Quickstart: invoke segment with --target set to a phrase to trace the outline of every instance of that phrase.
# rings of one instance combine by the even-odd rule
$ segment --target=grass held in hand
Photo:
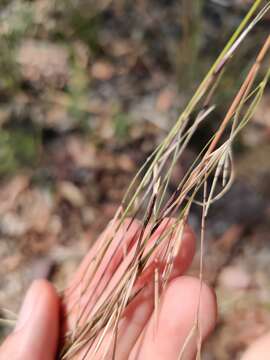
[[[196,91],[170,132],[146,161],[132,181],[120,206],[109,226],[94,245],[90,253],[83,262],[77,276],[69,287],[62,293],[63,313],[63,337],[59,359],[110,359],[127,358],[129,354],[128,336],[126,322],[138,302],[151,297],[150,314],[153,310],[153,338],[158,337],[158,328],[163,316],[160,308],[164,293],[172,279],[183,273],[190,263],[194,250],[192,233],[187,224],[191,206],[201,206],[200,286],[196,294],[197,309],[192,326],[189,330],[184,342],[179,345],[179,359],[184,359],[190,348],[190,343],[196,341],[197,345],[197,357],[200,357],[203,332],[201,308],[203,268],[204,237],[205,223],[210,206],[228,190],[233,180],[233,165],[232,146],[241,129],[250,122],[256,106],[262,97],[270,75],[269,63],[267,64],[263,75],[257,76],[268,54],[270,46],[270,35],[262,41],[261,47],[234,98],[219,126],[209,137],[204,146],[188,170],[180,180],[175,191],[169,197],[167,191],[175,164],[181,157],[198,128],[211,117],[215,115],[215,96],[221,90],[220,81],[230,62],[241,44],[270,8],[270,3],[257,0],[253,5]],[[184,294],[178,293],[178,307],[186,306]]]

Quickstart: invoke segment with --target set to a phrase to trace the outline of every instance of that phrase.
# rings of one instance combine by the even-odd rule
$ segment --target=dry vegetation
[[[193,7],[184,2],[181,6],[173,2],[168,6],[158,3],[152,16],[144,16],[142,23],[138,20],[150,5],[143,2],[133,7],[134,15],[121,2],[113,4],[105,2],[96,8],[91,7],[92,13],[83,16],[84,6],[63,9],[61,2],[53,7],[45,1],[37,1],[31,4],[15,1],[8,5],[3,5],[2,16],[15,16],[17,28],[9,29],[7,21],[1,30],[7,36],[0,46],[12,45],[1,60],[9,69],[2,78],[1,91],[6,99],[1,108],[1,172],[3,179],[1,194],[1,256],[3,260],[1,279],[1,306],[13,301],[34,276],[48,277],[62,287],[85,251],[109,218],[114,217],[116,234],[127,215],[141,218],[144,225],[139,235],[135,253],[127,265],[126,275],[115,286],[113,294],[105,291],[104,301],[93,309],[84,328],[68,334],[62,358],[67,358],[86,341],[91,345],[89,353],[97,351],[102,339],[98,340],[108,323],[116,330],[119,317],[134,294],[132,290],[137,278],[147,267],[149,260],[158,247],[176,231],[182,232],[188,218],[200,236],[200,251],[191,271],[215,285],[220,296],[221,312],[220,326],[205,354],[207,358],[230,359],[269,325],[265,263],[269,254],[266,238],[269,201],[264,198],[270,190],[262,186],[270,173],[266,152],[269,135],[269,118],[266,101],[261,101],[269,75],[267,52],[269,48],[269,13],[260,13],[256,7],[262,2],[258,0],[196,91],[194,85],[208,66],[216,39],[207,39],[216,20],[241,18],[245,7],[233,7],[234,14],[226,14],[226,8],[215,5]],[[155,304],[164,289],[171,270],[171,259],[181,245],[181,241],[169,244],[164,255],[167,267],[155,273],[160,282]],[[157,242],[146,249],[147,242],[154,230],[167,216],[176,216],[177,223],[161,236]],[[255,144],[262,144],[263,168],[250,169],[250,153],[259,161]],[[237,330],[240,321],[248,329],[251,322],[255,330],[242,334],[242,338],[230,338],[231,329]],[[115,236],[109,236],[100,246],[97,264],[101,263]],[[176,8],[186,20],[181,23],[171,22],[172,29],[166,24],[172,17]],[[219,217],[209,207],[231,187],[234,174],[238,181],[215,207]],[[193,91],[194,95],[175,125],[171,122]],[[98,267],[93,265],[82,282],[87,289]],[[180,37],[181,46],[193,61],[181,61],[177,44]],[[143,163],[143,167],[131,184],[120,206],[122,196],[138,166]],[[161,27],[164,44],[159,47],[153,32]],[[128,34],[123,14],[130,16],[131,30]],[[197,27],[183,15],[195,15]],[[232,143],[236,145],[236,160],[232,159]],[[254,120],[253,126],[243,129],[250,120]],[[199,322],[194,318],[195,330]],[[205,219],[209,212],[206,230]],[[198,68],[197,72],[185,70]],[[18,21],[18,14],[25,16]],[[118,24],[119,30],[111,31]]]

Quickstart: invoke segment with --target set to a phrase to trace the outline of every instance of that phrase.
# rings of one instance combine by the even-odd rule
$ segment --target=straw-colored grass
[[[174,166],[181,156],[199,127],[215,112],[214,96],[219,89],[219,81],[238,48],[255,26],[264,16],[270,7],[269,1],[262,7],[262,0],[257,0],[233,35],[183,111],[175,125],[163,141],[146,161],[133,180],[112,222],[113,234],[104,237],[95,247],[95,260],[88,264],[81,278],[63,293],[63,301],[80,287],[81,298],[90,287],[99,293],[99,300],[93,303],[89,298],[86,304],[80,304],[80,297],[72,306],[67,309],[66,316],[77,307],[78,316],[74,327],[66,333],[60,359],[70,359],[83,348],[85,350],[82,359],[91,359],[102,350],[102,358],[115,358],[117,343],[118,324],[126,307],[142,290],[145,284],[138,288],[138,280],[155,258],[162,256],[165,266],[161,267],[157,264],[153,272],[155,316],[158,312],[159,300],[165,289],[173,267],[173,260],[181,246],[184,231],[191,207],[195,204],[202,206],[201,235],[200,280],[203,280],[203,256],[205,223],[210,206],[230,188],[233,180],[232,144],[239,133],[252,117],[256,106],[262,97],[270,75],[270,66],[259,82],[256,82],[259,70],[269,51],[270,45],[270,35],[266,38],[255,60],[242,85],[234,97],[228,110],[215,133],[209,135],[209,139],[190,168],[179,182],[176,191],[168,198],[167,190]],[[136,236],[132,251],[126,247],[124,234],[120,235],[122,227],[129,216],[128,230],[136,218],[140,218],[143,224]],[[121,276],[116,281],[113,276],[104,282],[105,270],[109,266],[115,255],[120,250],[125,254],[117,267],[118,269],[125,261],[125,266]],[[184,355],[186,346],[195,333],[198,339],[198,359],[200,355],[201,344],[199,331],[200,327],[199,320],[200,299],[199,297],[197,314],[189,335],[179,354],[179,360]],[[169,222],[155,242],[150,241],[153,234],[163,221]],[[221,177],[222,189],[217,193],[217,185]],[[164,250],[159,254],[162,244],[167,244]],[[203,198],[198,200],[198,193],[203,193]],[[175,218],[173,224],[169,223],[171,217]],[[103,344],[105,337],[107,346],[104,348]],[[115,248],[116,237],[118,241]]]

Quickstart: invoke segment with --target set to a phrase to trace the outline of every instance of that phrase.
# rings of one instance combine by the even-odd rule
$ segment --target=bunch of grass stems
[[[262,1],[257,0],[233,35],[186,107],[171,131],[146,161],[131,183],[121,204],[112,221],[113,234],[104,237],[97,246],[94,259],[79,280],[64,292],[63,299],[79,287],[82,295],[87,291],[106,256],[110,252],[111,246],[123,223],[129,217],[129,227],[138,216],[142,219],[142,227],[136,237],[135,250],[121,278],[111,287],[109,281],[102,289],[98,288],[104,274],[103,270],[95,288],[103,299],[92,306],[82,306],[75,326],[65,334],[63,347],[59,359],[71,359],[79,351],[86,348],[82,359],[92,359],[102,349],[104,360],[113,347],[111,358],[115,358],[118,325],[124,310],[143,288],[134,290],[136,281],[149,265],[149,260],[162,243],[166,242],[166,250],[162,255],[166,264],[162,271],[157,267],[154,272],[154,296],[155,312],[158,312],[158,304],[166,286],[173,267],[173,259],[180,249],[185,226],[192,204],[200,205],[202,209],[201,221],[200,278],[202,283],[203,274],[204,232],[206,219],[210,206],[230,188],[233,180],[233,169],[232,146],[236,137],[253,116],[256,105],[260,102],[270,75],[270,66],[266,67],[265,75],[256,83],[258,73],[270,47],[270,34],[265,40],[246,77],[218,128],[208,141],[189,169],[182,178],[173,194],[168,198],[166,194],[174,166],[181,156],[199,127],[215,109],[213,98],[225,69],[238,48],[254,27],[264,16],[270,7],[269,1],[262,7]],[[199,319],[200,295],[198,301],[198,310],[192,327],[184,345],[178,354],[180,360],[190,339],[197,332],[198,346],[198,359],[200,355],[200,323]],[[157,240],[149,246],[149,239],[160,224],[171,217],[175,218],[173,225],[167,226]],[[124,245],[124,235],[122,235],[115,251],[122,248],[123,252],[127,251]],[[103,350],[103,340],[110,333],[110,341]],[[222,188],[217,192],[217,184],[222,182]],[[203,193],[202,199],[197,199],[199,193]],[[109,267],[112,256],[105,265]],[[88,319],[82,322],[81,317]]]
[[[200,268],[199,276],[202,283],[203,276],[204,232],[206,219],[210,206],[230,188],[233,180],[233,168],[232,145],[239,133],[252,117],[256,106],[261,100],[270,75],[270,66],[266,66],[265,74],[257,81],[257,76],[270,47],[270,34],[264,41],[259,52],[228,110],[214,134],[210,134],[207,142],[189,169],[179,181],[177,188],[169,198],[166,194],[174,167],[185,150],[196,131],[215,111],[214,97],[225,69],[241,44],[270,8],[270,2],[256,0],[249,11],[202,82],[172,129],[163,141],[146,161],[131,183],[112,221],[113,234],[106,236],[97,244],[94,259],[88,266],[80,279],[63,293],[63,299],[79,288],[82,295],[86,293],[102,264],[104,268],[109,267],[113,256],[108,258],[113,242],[125,220],[129,218],[129,227],[138,216],[142,221],[142,225],[136,237],[135,250],[121,278],[112,286],[109,279],[104,287],[99,289],[105,271],[100,273],[98,281],[95,280],[94,292],[98,292],[102,300],[90,306],[81,306],[75,326],[64,335],[64,340],[59,359],[70,359],[82,349],[86,349],[81,359],[92,359],[102,349],[103,359],[108,358],[108,353],[114,360],[116,351],[118,324],[125,309],[144,287],[134,290],[134,285],[142,273],[146,270],[153,255],[160,245],[165,242],[166,248],[162,255],[166,266],[161,270],[157,267],[154,271],[154,312],[157,313],[160,299],[167,285],[173,266],[173,259],[181,247],[184,229],[192,205],[201,205]],[[198,300],[198,310],[186,341],[179,353],[179,360],[183,357],[188,341],[196,334],[198,343],[197,358],[200,358],[201,349],[200,332],[200,294]],[[160,224],[173,216],[176,222],[165,227],[163,232],[154,243],[149,244],[149,239]],[[115,252],[121,249],[125,252],[124,233],[118,241]],[[110,333],[110,341],[104,346],[103,341]]]

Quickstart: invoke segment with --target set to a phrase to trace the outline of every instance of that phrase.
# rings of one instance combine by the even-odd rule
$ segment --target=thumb
[[[54,360],[56,354],[58,341],[59,323],[59,299],[53,286],[48,282],[44,280],[36,280],[31,286],[27,293],[21,309],[16,327],[13,333],[8,337],[0,348],[0,359],[25,360],[23,359],[34,360]]]

